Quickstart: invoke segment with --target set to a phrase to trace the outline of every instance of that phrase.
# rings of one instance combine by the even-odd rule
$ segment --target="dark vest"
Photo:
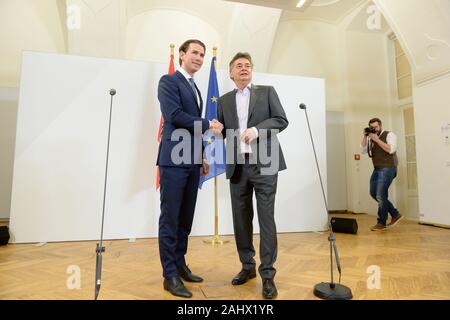
[[[375,168],[379,168],[396,167],[398,163],[398,161],[396,153],[392,154],[390,154],[382,149],[377,143],[372,143],[372,150],[371,148],[372,156],[372,161]],[[387,137],[389,133],[389,131],[385,131],[380,135],[379,139],[385,143],[387,143]]]

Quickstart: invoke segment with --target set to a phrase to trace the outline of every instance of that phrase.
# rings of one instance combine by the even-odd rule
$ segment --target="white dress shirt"
[[[193,76],[191,76],[186,70],[185,71],[182,67],[177,70],[185,77],[189,84],[190,84],[190,79],[194,79]],[[197,90],[196,90],[195,94],[197,101],[198,106],[200,105],[199,100],[199,98]]]
[[[386,138],[386,141],[389,146],[390,146],[390,150],[389,154],[394,154],[397,150],[397,137],[393,132],[389,132]],[[367,146],[365,147],[360,146],[361,148],[361,152],[362,154],[366,154],[367,152]],[[381,134],[385,131],[382,131],[380,135],[381,137]]]
[[[249,106],[251,90],[251,82],[242,90],[236,88],[237,92],[236,93],[236,105],[239,124],[240,135],[247,129],[249,110]],[[240,149],[241,153],[252,153],[252,149],[250,145],[245,143],[240,140]],[[258,137],[258,130],[254,127],[252,128]]]

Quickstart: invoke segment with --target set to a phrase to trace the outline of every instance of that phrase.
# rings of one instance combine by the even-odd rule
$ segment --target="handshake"
[[[214,119],[211,121],[209,121],[210,125],[210,128],[209,128],[214,134],[218,134],[222,133],[222,132],[224,128],[223,124],[218,121],[219,120]]]

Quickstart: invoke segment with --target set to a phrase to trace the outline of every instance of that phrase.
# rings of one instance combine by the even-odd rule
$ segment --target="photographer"
[[[382,131],[382,123],[380,119],[374,118],[369,121],[369,127],[364,129],[362,144],[361,142],[362,153],[368,153],[372,160],[374,168],[370,181],[370,194],[378,203],[378,217],[377,224],[370,229],[373,231],[379,231],[384,230],[397,224],[403,217],[388,199],[388,189],[397,174],[397,164],[398,162],[396,154],[397,144],[397,138],[394,133],[387,131]],[[386,226],[388,216],[388,212],[391,216],[391,222]]]

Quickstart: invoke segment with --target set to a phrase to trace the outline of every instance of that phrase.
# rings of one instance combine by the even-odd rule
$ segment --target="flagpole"
[[[213,238],[208,240],[204,240],[204,242],[209,244],[216,245],[221,245],[229,242],[229,240],[223,240],[219,237],[218,232],[218,180],[216,175],[214,178],[214,234]],[[217,47],[213,47],[213,56],[216,57],[217,53]],[[216,69],[216,64],[214,66]]]
[[[217,177],[214,177],[214,199],[215,207],[214,205],[215,210],[214,221],[215,221],[214,226],[214,234],[215,238],[217,236],[218,238],[218,190],[217,181]]]

